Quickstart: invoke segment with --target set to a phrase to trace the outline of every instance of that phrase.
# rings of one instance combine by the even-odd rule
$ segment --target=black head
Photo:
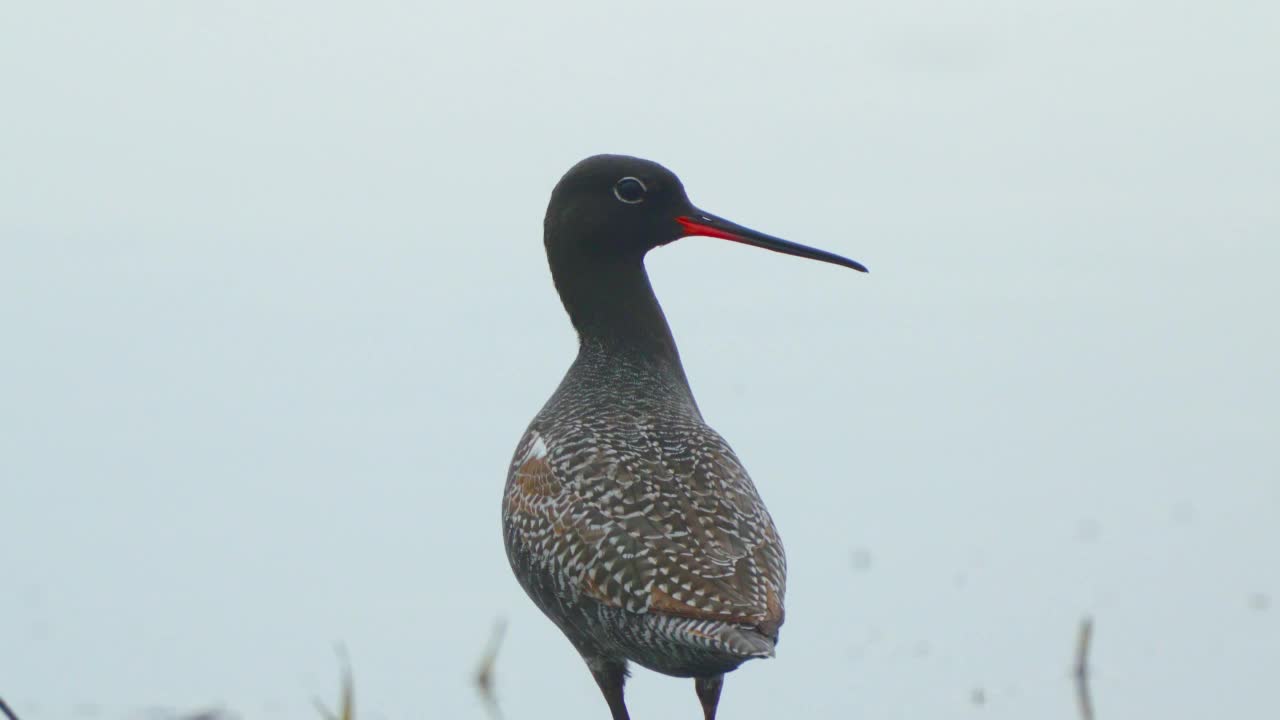
[[[553,270],[575,266],[589,272],[588,267],[639,262],[649,250],[683,237],[698,235],[731,240],[788,254],[832,263],[867,272],[863,265],[843,257],[754,231],[698,209],[689,201],[681,181],[670,170],[654,162],[622,155],[595,155],[576,164],[562,178],[553,191],[545,219],[545,244]]]
[[[679,364],[672,337],[644,271],[643,258],[649,250],[686,236],[699,235],[726,239],[779,252],[841,265],[865,272],[864,266],[846,258],[754,231],[698,209],[689,200],[679,179],[663,166],[647,160],[617,155],[598,155],[583,160],[568,171],[553,190],[545,219],[544,241],[554,281],[565,308],[582,337],[620,342],[651,356],[664,356]]]
[[[683,233],[683,228],[675,221],[676,217],[686,214],[691,206],[680,180],[668,169],[651,161],[620,155],[597,155],[579,162],[566,173],[553,190],[545,220],[545,241],[549,258],[569,262],[573,259],[606,261],[613,260],[639,260],[649,249],[677,240]]]

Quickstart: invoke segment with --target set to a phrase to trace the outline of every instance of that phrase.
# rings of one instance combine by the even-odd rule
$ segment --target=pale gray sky
[[[1076,622],[1096,615],[1095,688],[1100,718],[1277,718],[1280,650],[1280,282],[1280,4],[1260,2],[903,2],[461,4],[225,2],[9,3],[0,14],[0,526],[0,693],[31,720],[222,705],[250,718],[311,717],[310,698],[336,692],[335,641],[350,648],[366,718],[484,717],[466,678],[498,615],[511,623],[497,678],[510,718],[602,718],[605,708],[578,656],[511,579],[499,535],[499,500],[512,447],[571,360],[575,344],[544,265],[540,221],[551,186],[574,161],[599,151],[642,155],[669,165],[706,210],[868,263],[870,276],[704,238],[658,250],[648,263],[705,415],[737,448],[774,515],[790,556],[788,620],[776,660],[750,663],[726,681],[724,718],[1075,718],[1068,669]],[[697,717],[692,683],[638,671],[629,688],[635,717]]]

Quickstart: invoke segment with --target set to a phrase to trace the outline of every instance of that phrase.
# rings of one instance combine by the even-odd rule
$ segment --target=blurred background
[[[506,718],[603,718],[606,707],[576,653],[512,579],[502,548],[498,510],[514,443],[572,361],[576,341],[551,285],[541,244],[541,219],[552,185],[577,159],[603,151],[649,156],[678,172],[696,204],[741,223],[866,262],[870,276],[699,237],[655,251],[648,264],[706,418],[735,446],[776,518],[790,557],[788,620],[776,660],[750,663],[727,679],[723,718],[1077,718],[1069,671],[1079,619],[1094,616],[1093,687],[1099,718],[1279,717],[1280,603],[1280,135],[1280,4],[1255,2],[1100,2],[474,3],[470,4],[256,2],[7,3],[0,17],[0,693],[23,718],[136,718],[217,707],[244,718],[315,717],[311,699],[338,692],[337,642],[350,651],[362,718],[486,717],[470,678],[498,617],[509,623],[493,677]],[[628,687],[634,718],[698,716],[692,683],[638,671]]]

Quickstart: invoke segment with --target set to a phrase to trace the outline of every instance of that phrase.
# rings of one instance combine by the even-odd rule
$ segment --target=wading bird
[[[784,617],[786,562],[778,533],[750,478],[725,440],[704,422],[688,384],[671,331],[648,280],[642,260],[648,251],[686,236],[709,236],[866,271],[858,262],[748,229],[693,207],[676,175],[656,163],[626,156],[599,155],[576,164],[555,186],[545,217],[544,241],[554,284],[580,339],[579,354],[558,388],[528,427],[511,462],[502,509],[506,553],[519,584],[580,652],[606,699],[614,720],[629,720],[622,693],[629,661],[667,675],[693,678],[706,720],[714,720],[724,675],[749,659],[772,657]]]

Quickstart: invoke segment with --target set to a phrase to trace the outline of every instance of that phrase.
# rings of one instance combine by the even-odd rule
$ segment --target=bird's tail
[[[751,627],[728,623],[721,623],[717,629],[716,635],[725,648],[734,654],[746,658],[770,658],[775,656],[775,642]]]

